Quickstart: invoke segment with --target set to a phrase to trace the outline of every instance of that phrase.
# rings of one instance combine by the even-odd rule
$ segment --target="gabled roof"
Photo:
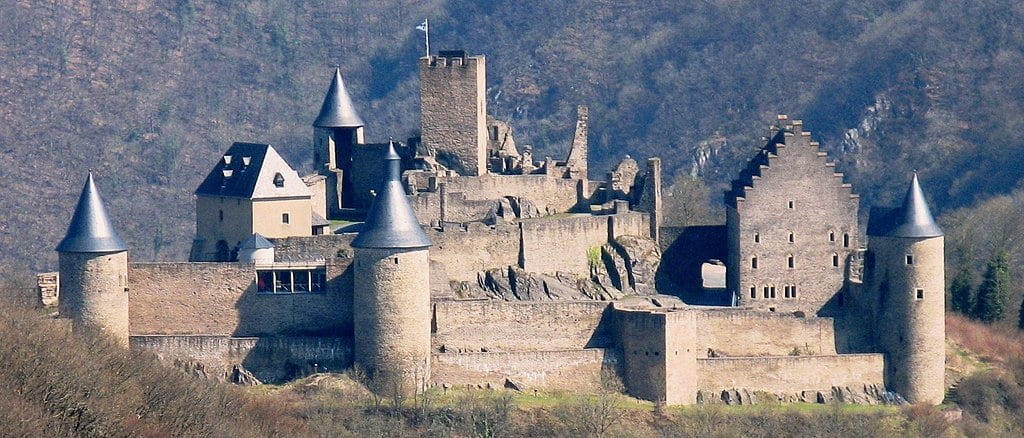
[[[351,245],[357,248],[425,248],[433,244],[423,231],[409,203],[400,179],[400,158],[391,142],[384,160],[384,178],[369,210],[362,229]]]
[[[239,244],[239,249],[263,249],[274,248],[273,244],[261,235],[258,233],[254,233],[244,241]]]
[[[312,193],[299,176],[276,151],[272,146],[266,144],[244,143],[235,142],[225,153],[195,192],[196,195],[220,196],[253,199],[267,199],[287,197],[311,197]],[[281,183],[280,187],[275,183],[275,179]]]
[[[939,237],[944,235],[931,213],[915,171],[902,205],[898,208],[872,208],[867,232],[869,236],[915,238]]]
[[[328,128],[349,127],[360,127],[364,126],[364,122],[358,114],[346,89],[340,72],[340,68],[336,68],[335,74],[328,91],[325,97],[319,114],[313,124],[314,127]]]
[[[106,252],[118,252],[127,250],[127,246],[118,235],[110,221],[95,183],[91,171],[88,176],[66,234],[56,248],[57,252],[76,252],[83,253]]]

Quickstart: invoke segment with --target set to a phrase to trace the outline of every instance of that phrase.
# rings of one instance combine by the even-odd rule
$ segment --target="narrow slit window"
[[[751,286],[749,291],[750,293],[750,298],[752,299],[756,299],[756,287]]]
[[[775,286],[771,286],[770,289],[770,298],[776,298],[776,290]]]
[[[792,268],[791,269],[795,267],[795,259],[793,255],[789,255],[788,254],[787,259],[788,268]]]
[[[760,241],[760,237],[759,233],[754,233],[754,241],[755,243],[759,243]]]
[[[923,300],[924,298],[924,290],[920,288],[916,289],[916,299],[919,300]]]
[[[829,241],[831,242],[835,242],[836,240],[835,232],[833,231],[829,231]]]
[[[914,258],[912,254],[907,254],[906,257],[906,264],[909,265],[913,265],[914,263]]]
[[[795,207],[795,201],[791,200],[787,202],[789,203],[787,204],[789,209],[794,209]]]
[[[837,253],[833,253],[832,258],[832,263],[833,267],[839,267],[839,256]]]
[[[785,285],[784,288],[784,298],[790,298],[790,287],[789,285]]]
[[[791,287],[791,298],[796,298],[797,296],[797,287],[798,286],[794,285],[792,286]]]
[[[767,299],[767,298],[771,297],[769,295],[770,291],[769,286],[764,286],[763,289],[763,298]]]
[[[849,247],[850,245],[850,237],[848,233],[844,233],[843,238],[843,246],[845,247]]]
[[[795,235],[793,232],[789,232],[788,236],[788,240],[790,243],[794,243],[795,241]]]
[[[753,269],[757,269],[758,267],[758,260],[757,256],[753,256],[751,259],[751,268]]]

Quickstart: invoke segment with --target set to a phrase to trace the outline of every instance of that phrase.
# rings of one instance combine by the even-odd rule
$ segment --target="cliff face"
[[[463,48],[489,57],[487,105],[492,114],[512,121],[521,143],[534,145],[535,156],[564,156],[572,140],[575,105],[590,105],[591,176],[596,178],[627,153],[635,157],[662,155],[667,176],[689,171],[714,184],[727,181],[755,146],[772,114],[785,113],[804,119],[868,201],[889,201],[900,189],[878,175],[917,169],[941,190],[930,194],[939,210],[1010,189],[1024,173],[1009,159],[1021,150],[1017,126],[1024,126],[1024,94],[1019,83],[1024,36],[1010,31],[1024,22],[1024,13],[1011,2],[948,2],[925,11],[918,2],[862,2],[852,9],[838,0],[768,9],[752,1],[701,4],[545,1],[498,4],[465,0],[352,2],[261,0],[244,5],[187,1],[109,2],[19,0],[0,4],[0,102],[0,150],[3,154],[1,203],[8,215],[0,225],[1,261],[7,265],[40,269],[55,267],[54,246],[70,214],[76,183],[88,168],[96,170],[118,229],[122,231],[136,260],[184,259],[193,233],[192,189],[232,141],[270,142],[297,168],[310,169],[311,125],[335,64],[340,65],[366,126],[366,141],[401,139],[418,131],[416,58],[422,55],[422,34],[414,29],[426,16],[431,19],[433,49]]]

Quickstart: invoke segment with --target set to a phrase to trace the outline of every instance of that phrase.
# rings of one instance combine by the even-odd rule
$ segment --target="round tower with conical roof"
[[[327,193],[328,217],[337,217],[340,207],[366,207],[353,205],[355,201],[350,172],[353,158],[353,149],[364,142],[363,135],[364,122],[356,111],[341,75],[340,68],[336,68],[333,78],[317,118],[314,122],[314,166],[323,175],[328,176]]]
[[[941,403],[944,397],[945,345],[944,304],[944,234],[934,220],[915,173],[901,207],[880,213],[878,218],[872,217],[868,232],[869,242],[868,268],[872,270],[870,285],[877,301],[877,309],[875,313],[878,345],[886,355],[885,368],[886,385],[913,403]]]
[[[429,271],[429,249],[431,242],[422,229],[408,201],[400,179],[400,158],[391,142],[384,163],[384,179],[371,206],[362,230],[352,244],[355,249],[354,262],[354,321],[355,361],[373,376],[377,392],[412,394],[424,388],[430,376],[430,347],[431,337]]]
[[[60,289],[61,293],[58,306],[60,315],[71,319],[73,328],[98,330],[108,334],[127,347],[129,338],[129,323],[127,282],[128,270],[128,255],[127,248],[112,226],[90,171],[83,189],[66,235],[56,248],[59,254]]]

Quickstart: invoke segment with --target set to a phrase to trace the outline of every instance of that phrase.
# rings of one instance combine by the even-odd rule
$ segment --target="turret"
[[[876,336],[879,346],[886,356],[885,375],[886,385],[913,403],[941,403],[944,397],[945,346],[944,311],[944,246],[943,232],[935,222],[915,173],[901,207],[893,209],[874,209],[868,229],[869,247],[866,263],[869,270],[869,286],[875,300]]]
[[[127,282],[127,247],[113,228],[90,172],[81,194],[66,235],[56,248],[59,254],[60,288],[59,312],[61,316],[70,318],[74,329],[94,329],[110,335],[120,343],[127,346],[129,337],[129,324]]]
[[[336,68],[335,73],[318,116],[314,122],[314,166],[322,174],[327,176],[328,217],[337,217],[340,207],[352,207],[351,170],[354,146],[364,143],[363,134],[364,122],[356,111],[342,78],[340,69]]]
[[[432,244],[423,231],[408,201],[400,179],[400,158],[391,142],[384,163],[384,178],[370,209],[362,229],[351,245],[355,248],[354,263],[354,319],[355,361],[373,376],[376,392],[412,394],[424,388],[430,376],[430,327],[429,248]]]

